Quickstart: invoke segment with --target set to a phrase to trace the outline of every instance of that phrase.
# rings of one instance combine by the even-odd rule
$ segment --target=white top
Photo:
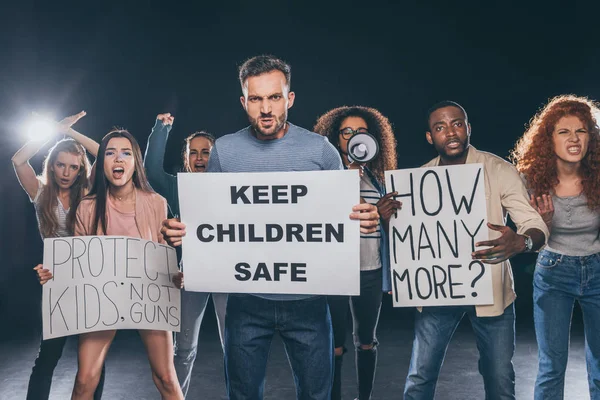
[[[57,195],[57,205],[55,208],[55,214],[57,218],[58,224],[58,229],[56,233],[56,237],[62,237],[73,236],[73,233],[68,231],[66,225],[67,217],[69,210],[64,208],[60,200]],[[39,203],[41,194],[43,190],[43,185],[38,179],[38,189],[35,198],[29,200],[33,201],[32,202],[36,211],[36,215],[38,223],[38,228],[43,240],[44,238],[41,232],[40,226],[41,208]]]
[[[380,256],[381,232],[381,224],[379,224],[376,232],[368,234],[361,233],[360,240],[360,271],[366,271],[375,270],[382,267]],[[366,174],[364,174],[360,182],[360,195],[367,203],[376,205],[381,198],[379,191],[375,188]]]

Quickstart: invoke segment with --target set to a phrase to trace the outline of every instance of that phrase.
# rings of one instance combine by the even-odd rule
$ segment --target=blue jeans
[[[189,389],[193,367],[197,354],[197,350],[199,333],[204,314],[209,300],[210,293],[194,292],[181,290],[181,321],[180,332],[176,333],[174,342],[175,350],[174,363],[178,379],[185,397]],[[223,344],[225,320],[225,313],[227,301],[227,294],[219,293],[213,293],[212,295],[218,326],[221,344]]]
[[[424,307],[421,313],[417,312],[415,322],[415,334],[410,365],[404,392],[404,400],[433,400],[438,377],[448,345],[459,323],[465,314],[468,316],[474,331],[480,356],[479,361],[479,372],[483,376],[486,400],[515,399],[515,375],[512,362],[515,346],[515,323],[514,304],[510,304],[502,315],[494,317],[476,317],[475,306]]]
[[[534,278],[534,318],[538,349],[539,368],[535,388],[535,399],[551,400],[564,398],[564,380],[568,356],[571,319],[575,300],[579,301],[583,314],[585,337],[586,360],[590,395],[592,400],[600,400],[600,253],[585,257],[567,256],[544,250],[538,256]]]
[[[325,296],[317,296],[302,300],[268,300],[252,295],[230,294],[228,300],[225,327],[225,373],[229,400],[261,400],[263,396],[266,368],[271,342],[276,330],[280,334],[291,366],[296,387],[296,396],[298,400],[329,400],[333,374],[333,339],[330,314]]]

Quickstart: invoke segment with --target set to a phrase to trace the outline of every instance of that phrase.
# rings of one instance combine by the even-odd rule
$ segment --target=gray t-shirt
[[[207,172],[276,172],[299,171],[342,170],[341,159],[336,149],[325,137],[289,123],[289,129],[283,138],[272,140],[260,140],[253,136],[249,126],[233,134],[226,135],[218,139],[213,147],[207,168]],[[257,294],[257,296],[271,300],[298,300],[313,297],[309,295]]]
[[[552,224],[551,232],[546,249],[558,253],[570,256],[588,256],[600,252],[600,210],[591,211],[587,205],[587,199],[583,193],[577,196],[563,197],[552,196],[553,204],[555,209]]]
[[[65,209],[60,200],[57,197],[57,205],[54,212],[57,218],[58,225],[58,229],[56,233],[56,237],[65,237],[72,236],[72,232],[69,232],[66,226],[67,216],[70,209]],[[35,197],[31,200],[34,206],[40,234],[44,240],[44,238],[42,234],[40,225],[41,213],[41,208],[39,203],[40,199],[43,189],[42,183],[38,180],[38,189]]]
[[[376,232],[365,234],[361,233],[360,240],[360,271],[369,271],[379,269],[382,265],[380,255],[381,231],[381,225],[379,225]],[[375,205],[382,198],[379,192],[371,182],[368,176],[364,173],[360,183],[360,195],[366,202]]]

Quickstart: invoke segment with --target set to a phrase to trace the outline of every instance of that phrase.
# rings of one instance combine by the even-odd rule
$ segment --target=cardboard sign
[[[54,278],[43,285],[43,340],[87,332],[118,329],[145,329],[179,331],[180,321],[180,292],[171,281],[172,277],[178,270],[175,250],[169,246],[141,239],[113,236],[83,236],[44,239],[44,267],[51,271]]]
[[[353,206],[359,203],[359,176],[357,171],[315,171],[310,172],[262,173],[179,173],[178,180],[180,205],[182,220],[186,225],[186,235],[183,239],[183,264],[186,290],[231,293],[332,294],[356,295],[360,291],[359,222],[348,219]]]
[[[475,243],[488,240],[487,213],[484,180],[484,168],[482,164],[467,164],[465,165],[385,171],[387,192],[398,192],[397,199],[404,204],[390,222],[390,255],[394,306],[471,305],[493,304],[493,297],[490,266],[472,258],[471,254],[475,249]]]

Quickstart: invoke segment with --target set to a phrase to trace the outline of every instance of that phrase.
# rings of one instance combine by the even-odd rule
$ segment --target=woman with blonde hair
[[[72,129],[72,125],[86,114],[83,112],[66,118],[54,126],[57,134],[64,134],[70,137],[59,141],[50,149],[44,162],[42,174],[38,177],[28,161],[42,149],[46,142],[39,140],[31,140],[13,156],[12,161],[18,180],[35,207],[41,239],[47,238],[73,236],[76,212],[79,203],[89,189],[90,164],[86,155],[86,149],[95,158],[98,150],[98,143]],[[54,370],[61,356],[67,337],[62,337],[42,341],[30,378],[26,399],[48,399]],[[94,399],[101,399],[102,381],[95,394]],[[39,271],[42,267],[38,265],[35,269]]]

